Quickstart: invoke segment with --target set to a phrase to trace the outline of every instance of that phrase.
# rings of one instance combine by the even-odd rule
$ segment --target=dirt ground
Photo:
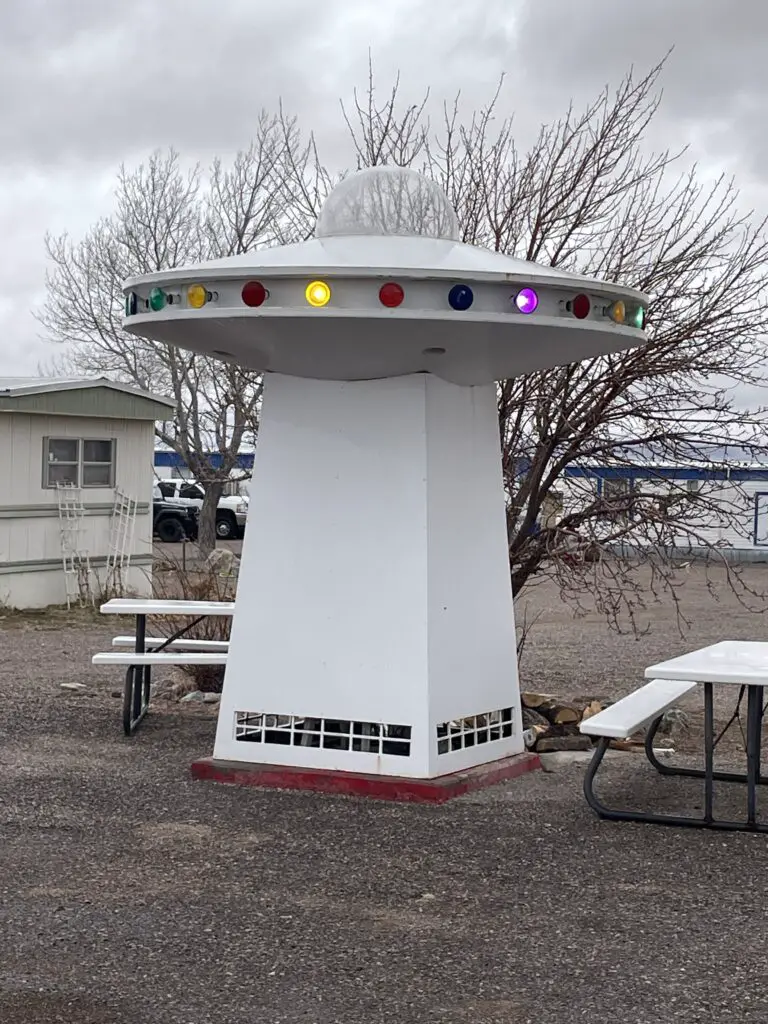
[[[395,1022],[399,1024],[566,1024],[618,1015],[634,1023],[768,1021],[768,981],[759,928],[768,891],[766,836],[695,832],[599,822],[581,798],[582,765],[556,774],[537,773],[436,809],[303,794],[249,791],[191,781],[189,762],[212,749],[216,709],[158,702],[134,739],[126,740],[120,730],[119,672],[91,667],[90,653],[107,649],[118,623],[60,613],[0,616],[0,1016],[1,1024],[242,1024]],[[561,694],[618,696],[640,683],[644,666],[720,639],[761,639],[765,616],[742,610],[723,583],[714,602],[698,568],[686,575],[681,597],[693,628],[681,639],[668,605],[651,608],[652,633],[639,639],[612,634],[595,612],[575,620],[551,587],[537,588],[525,601],[538,619],[526,645],[521,672],[524,687]],[[607,786],[652,800],[662,785],[667,804],[688,800],[698,782],[659,780],[629,753],[606,764]],[[768,586],[768,567],[753,567],[755,587]],[[84,693],[61,690],[63,682],[86,682]]]

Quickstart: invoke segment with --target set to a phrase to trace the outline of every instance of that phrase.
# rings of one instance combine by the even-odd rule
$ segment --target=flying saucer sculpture
[[[377,168],[350,176],[327,198],[312,240],[128,280],[124,328],[137,335],[213,355],[268,374],[214,760],[293,768],[306,780],[307,771],[432,780],[523,751],[514,626],[494,381],[643,344],[646,297],[637,291],[504,256],[460,242],[456,215],[440,188],[409,169]]]

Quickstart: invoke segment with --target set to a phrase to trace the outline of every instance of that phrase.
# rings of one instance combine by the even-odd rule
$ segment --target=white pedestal
[[[506,757],[523,751],[514,626],[494,385],[461,388],[424,373],[406,377],[357,382],[318,381],[271,374],[267,380],[228,661],[214,751],[214,759],[427,779]]]

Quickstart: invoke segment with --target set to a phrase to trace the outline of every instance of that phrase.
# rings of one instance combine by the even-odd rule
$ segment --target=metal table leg
[[[151,692],[151,665],[129,666],[126,675],[123,708],[123,728],[127,736],[132,735],[148,710]],[[141,654],[146,653],[146,615],[136,615],[135,640],[134,653]],[[204,620],[205,616],[199,616],[175,632],[154,650],[158,653],[170,647],[175,640],[181,638],[191,629]]]
[[[594,781],[610,743],[608,738],[600,738],[584,779],[584,795],[589,805],[599,817],[617,821],[638,822],[720,830],[768,833],[768,824],[757,821],[757,786],[762,782],[760,770],[762,721],[763,715],[763,686],[747,686],[747,775],[714,772],[714,750],[718,741],[714,733],[713,683],[704,684],[705,710],[704,769],[672,768],[659,762],[653,754],[653,740],[661,719],[657,719],[649,730],[646,739],[646,753],[650,762],[663,774],[703,778],[705,783],[705,806],[703,816],[699,818],[673,814],[660,814],[606,806],[594,792]],[[747,783],[747,821],[716,820],[713,814],[713,781],[721,779],[725,781]]]
[[[132,735],[148,710],[151,682],[151,666],[145,666],[129,666],[126,673],[123,704],[123,728],[126,736]],[[142,614],[136,616],[136,630],[135,653],[146,653],[146,616]]]
[[[654,746],[658,730],[662,724],[663,715],[651,723],[646,733],[645,744],[646,757],[653,767],[662,775],[706,779],[706,770],[679,766],[665,762],[660,761],[654,752]],[[748,775],[744,772],[733,772],[712,770],[712,780],[717,781],[746,784]],[[720,740],[731,725],[736,721],[743,697],[748,689],[745,685],[741,690],[736,711],[726,725],[713,740],[713,749],[717,747]],[[768,785],[768,777],[764,778],[758,773],[757,785]]]
[[[714,722],[713,689],[712,683],[704,683],[705,718],[704,722],[705,788],[705,809],[704,818],[706,822],[713,822],[713,786],[714,764]]]
[[[761,738],[763,688],[759,686],[749,686],[747,696],[747,817],[749,824],[754,825],[756,821],[757,809],[757,787],[760,777]]]

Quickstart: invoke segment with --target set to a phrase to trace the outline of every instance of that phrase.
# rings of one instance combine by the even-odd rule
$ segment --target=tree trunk
[[[203,484],[204,492],[203,504],[200,510],[198,524],[198,546],[201,557],[206,558],[216,546],[216,520],[218,505],[224,489],[224,483],[220,481],[210,481]]]

